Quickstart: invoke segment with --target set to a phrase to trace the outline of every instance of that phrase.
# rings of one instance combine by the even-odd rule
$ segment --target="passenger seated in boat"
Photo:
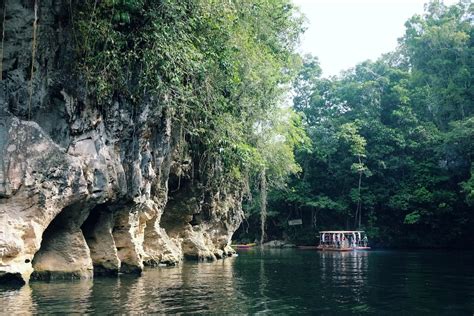
[[[342,240],[343,238],[342,244],[342,248],[348,248],[348,240],[343,234]]]

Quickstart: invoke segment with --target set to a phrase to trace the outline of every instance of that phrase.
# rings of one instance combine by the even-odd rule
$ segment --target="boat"
[[[368,240],[366,235],[364,231],[320,231],[319,236],[320,242],[316,249],[322,251],[335,251],[342,252],[364,250],[368,250],[372,249],[368,245]]]
[[[319,246],[316,247],[317,250],[324,251],[331,251],[344,252],[356,250],[352,247],[332,247],[319,245]]]
[[[304,245],[300,246],[297,246],[298,249],[302,249],[313,250],[318,248],[318,246],[313,246]]]
[[[258,244],[254,243],[251,243],[247,244],[235,244],[230,246],[233,247],[237,249],[248,249],[256,246]]]

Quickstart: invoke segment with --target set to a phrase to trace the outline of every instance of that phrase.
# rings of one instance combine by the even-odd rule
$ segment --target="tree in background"
[[[407,21],[405,34],[400,40],[399,48],[374,62],[366,61],[334,78],[320,78],[321,71],[317,59],[310,56],[305,57],[303,67],[295,81],[294,109],[302,115],[304,127],[314,147],[310,150],[296,152],[297,160],[304,170],[298,175],[291,178],[287,188],[269,191],[269,220],[273,222],[273,234],[280,237],[287,235],[299,242],[315,243],[315,231],[322,229],[349,229],[361,227],[366,230],[375,242],[387,246],[458,246],[474,244],[472,229],[474,224],[473,199],[473,180],[474,98],[472,85],[473,71],[473,6],[468,0],[449,7],[438,1],[431,1],[423,15],[416,15]],[[287,225],[287,221],[295,212],[304,219],[304,227],[295,229]]]

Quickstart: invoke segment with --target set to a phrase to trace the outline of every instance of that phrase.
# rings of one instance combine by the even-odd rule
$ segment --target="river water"
[[[430,251],[416,252],[382,251],[338,253],[296,249],[259,251],[259,249],[238,252],[240,256],[210,263],[184,263],[181,267],[148,269],[139,278],[122,275],[117,278],[97,278],[92,281],[72,281],[36,282],[18,289],[0,289],[0,314],[20,313],[24,314],[79,313],[109,314],[148,313],[261,314],[391,314],[474,315],[474,252],[440,252]]]

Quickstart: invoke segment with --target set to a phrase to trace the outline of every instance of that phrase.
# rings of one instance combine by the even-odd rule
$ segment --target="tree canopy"
[[[92,97],[99,106],[106,106],[114,99],[124,99],[134,107],[152,98],[155,108],[165,107],[172,113],[174,130],[181,130],[180,147],[186,149],[192,157],[201,178],[210,183],[234,182],[240,185],[245,182],[254,183],[265,168],[269,186],[280,186],[289,174],[300,170],[294,158],[294,147],[307,141],[298,115],[290,109],[282,110],[281,106],[301,63],[295,49],[303,29],[301,16],[289,0],[226,1],[210,0],[162,0],[116,0],[98,1],[88,0],[79,3],[74,21],[77,32],[76,46],[79,58],[78,70],[95,90]]]
[[[472,230],[474,225],[473,196],[474,115],[473,74],[473,5],[467,0],[448,7],[439,1],[433,1],[426,5],[424,14],[414,16],[407,21],[405,34],[399,41],[399,48],[375,61],[363,62],[333,78],[322,78],[318,59],[309,55],[304,58],[303,67],[294,81],[294,109],[302,115],[304,127],[313,144],[312,151],[297,151],[297,160],[304,169],[300,175],[292,177],[288,189],[271,191],[269,204],[273,234],[277,237],[286,234],[297,241],[314,243],[316,230],[364,228],[376,243],[386,246],[412,246],[431,247],[453,245],[474,245]],[[297,229],[288,226],[287,220],[295,216],[303,218],[304,226]]]

